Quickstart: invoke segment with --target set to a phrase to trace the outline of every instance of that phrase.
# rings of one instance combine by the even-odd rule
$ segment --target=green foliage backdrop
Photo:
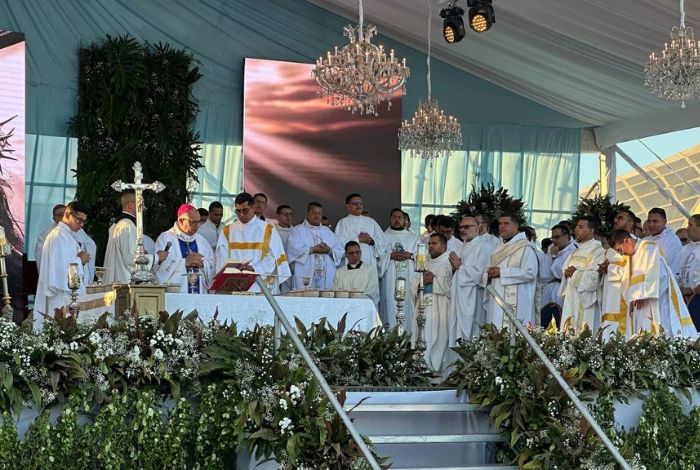
[[[78,112],[70,122],[69,129],[72,135],[79,138],[77,169],[77,198],[88,205],[90,210],[87,230],[96,242],[100,256],[104,252],[109,222],[118,212],[118,195],[110,186],[116,180],[133,181],[133,162],[140,161],[143,167],[144,182],[159,181],[165,184],[167,190],[157,195],[150,192],[145,193],[147,213],[144,232],[157,235],[172,225],[177,207],[188,199],[186,184],[188,177],[196,179],[198,169],[201,165],[198,157],[199,135],[194,129],[198,106],[192,95],[193,86],[201,76],[192,56],[184,50],[173,49],[167,44],[142,44],[127,36],[115,38],[108,36],[104,42],[80,49],[79,105]]]

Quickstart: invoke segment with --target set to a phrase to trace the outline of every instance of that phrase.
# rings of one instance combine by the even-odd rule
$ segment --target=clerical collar
[[[136,218],[135,216],[131,214],[126,212],[122,212],[115,218],[115,222],[113,223],[117,223],[120,221],[125,219],[129,220],[135,224],[136,224]]]
[[[506,244],[510,242],[514,237],[511,237],[507,239],[504,238],[503,240],[503,243]]]
[[[405,227],[397,228],[389,227],[392,229],[390,230],[399,231],[404,231],[405,229]]]
[[[353,267],[353,265],[349,264],[347,264],[348,271],[349,270],[359,269],[362,265],[362,261],[361,261]]]

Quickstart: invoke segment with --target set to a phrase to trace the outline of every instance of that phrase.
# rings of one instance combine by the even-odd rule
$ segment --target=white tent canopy
[[[433,55],[459,68],[569,116],[590,124],[594,131],[597,146],[602,149],[627,140],[700,126],[700,105],[691,102],[684,110],[678,104],[658,99],[643,87],[643,70],[650,51],[658,52],[669,39],[670,29],[680,23],[679,3],[670,0],[493,0],[497,24],[488,32],[481,35],[467,29],[467,35],[461,42],[449,45],[442,38],[439,8],[447,6],[445,1],[430,0],[433,6]],[[427,0],[364,0],[365,19],[378,26],[379,32],[423,51],[427,51]],[[358,0],[308,0],[357,23]],[[685,4],[687,25],[700,27],[700,0],[691,0]],[[460,0],[457,4],[467,10],[466,0]]]

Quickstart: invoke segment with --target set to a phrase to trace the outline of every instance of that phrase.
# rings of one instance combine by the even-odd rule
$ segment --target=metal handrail
[[[549,359],[544,352],[522,324],[513,310],[505,301],[497,291],[489,284],[486,289],[509,319],[511,325],[515,327],[545,366],[550,373],[556,380],[579,411],[603,442],[606,447],[621,467],[626,470],[632,470],[632,468],[620,453],[618,449],[610,440],[603,430],[580,400],[576,394]]]
[[[381,470],[379,465],[361,436],[358,432],[347,414],[337,399],[306,348],[267,287],[259,274],[258,274],[256,281],[266,299],[272,308],[275,314],[276,324],[275,331],[279,332],[278,321],[285,328],[293,343],[301,355],[324,392],[345,425],[367,461],[373,470]],[[276,335],[275,345],[279,346],[278,340]]]

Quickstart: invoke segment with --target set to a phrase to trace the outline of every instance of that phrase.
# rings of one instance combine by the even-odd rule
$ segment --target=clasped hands
[[[370,244],[374,241],[372,237],[366,232],[365,233],[364,231],[359,233],[358,238],[359,242],[362,243],[366,244]]]
[[[320,243],[312,247],[311,252],[315,254],[326,254],[330,252],[330,247],[323,242]]]
[[[79,251],[77,255],[80,259],[82,264],[84,265],[88,263],[91,259],[91,256],[85,251]]]
[[[392,251],[390,255],[390,259],[394,261],[405,261],[411,259],[412,255],[410,252],[400,251]]]
[[[578,269],[574,266],[568,266],[564,271],[564,275],[566,279],[571,278],[576,271]]]
[[[493,279],[501,277],[500,276],[500,267],[496,266],[497,267],[489,267],[487,270],[487,276],[489,282]]]
[[[190,252],[185,258],[185,263],[187,267],[197,267],[201,268],[204,266],[203,261],[203,256],[196,252]],[[167,257],[167,252],[166,255]]]

